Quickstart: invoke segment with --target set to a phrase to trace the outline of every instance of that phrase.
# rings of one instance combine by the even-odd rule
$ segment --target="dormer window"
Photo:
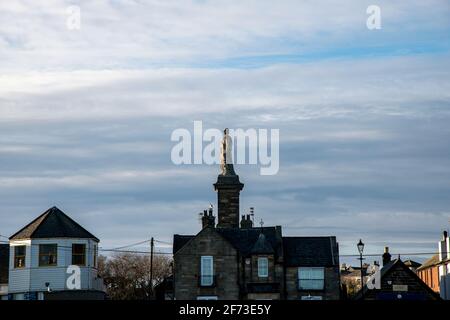
[[[14,268],[24,268],[25,266],[26,250],[26,246],[22,245],[23,246],[15,246],[14,249]]]
[[[266,257],[258,257],[257,263],[258,271],[258,277],[259,277],[263,278],[268,277],[268,258]]]
[[[57,244],[39,244],[39,266],[56,266],[57,264]]]

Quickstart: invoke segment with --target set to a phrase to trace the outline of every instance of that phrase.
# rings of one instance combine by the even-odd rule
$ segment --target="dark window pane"
[[[39,266],[52,266],[57,265],[57,244],[40,244],[39,247]]]
[[[72,244],[72,264],[75,265],[85,265],[85,244]]]
[[[17,255],[21,255],[19,256],[25,255],[25,253],[26,247],[24,246],[16,246],[15,249],[15,254]]]
[[[21,268],[25,267],[26,248],[26,246],[15,246],[14,249],[14,267],[17,268]]]

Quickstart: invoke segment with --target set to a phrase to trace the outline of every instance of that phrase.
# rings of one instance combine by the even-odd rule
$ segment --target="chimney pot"
[[[384,266],[390,262],[391,260],[391,254],[389,252],[389,247],[386,246],[384,249],[384,254],[382,255],[383,265]]]
[[[442,261],[446,260],[448,257],[448,251],[450,251],[450,247],[449,249],[450,244],[448,242],[449,240],[447,231],[443,231],[443,236],[441,241],[439,241],[439,260]]]

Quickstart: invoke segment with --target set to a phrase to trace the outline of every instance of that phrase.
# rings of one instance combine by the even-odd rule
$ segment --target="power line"
[[[98,252],[126,253],[145,254],[150,254],[150,251],[130,250],[126,250],[122,249],[125,248],[149,242],[149,240],[145,240],[140,242],[116,248],[112,248],[108,249],[99,247],[97,248]],[[391,255],[393,256],[397,255],[404,256],[423,256],[439,254],[439,252],[392,252]],[[382,253],[370,253],[366,254],[363,254],[363,257],[378,257],[382,256]],[[173,255],[173,252],[165,252],[157,251],[153,253],[156,255]],[[58,245],[58,249],[66,250],[72,250],[72,246],[68,246]],[[359,254],[342,254],[338,257],[359,257]],[[189,256],[198,256],[198,254],[188,253],[181,253],[178,255]],[[97,249],[90,247],[92,248],[86,248],[86,252],[93,252]],[[237,255],[229,254],[221,254],[221,256],[231,256],[235,257]],[[156,242],[165,243],[169,244],[170,243],[158,240],[153,240]],[[0,243],[9,243],[8,241],[4,241],[0,240]],[[38,246],[42,244],[30,244],[33,246]],[[450,251],[446,253],[450,256]],[[51,244],[50,242],[45,244]]]
[[[146,243],[150,241],[150,239],[149,239],[139,242],[128,245],[123,246],[115,248],[113,249],[121,250],[119,249],[124,249],[126,248],[135,246]]]
[[[173,243],[159,240],[154,239],[154,241],[160,243],[169,245],[173,245]]]

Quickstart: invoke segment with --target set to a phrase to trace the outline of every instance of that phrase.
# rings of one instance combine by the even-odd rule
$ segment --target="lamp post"
[[[363,256],[364,244],[361,239],[360,239],[357,245],[358,250],[360,255],[359,260],[360,260],[361,280],[361,295],[363,300],[364,298],[364,290],[363,292],[364,287],[364,283],[363,278],[364,280],[363,273],[363,260],[364,260]]]

